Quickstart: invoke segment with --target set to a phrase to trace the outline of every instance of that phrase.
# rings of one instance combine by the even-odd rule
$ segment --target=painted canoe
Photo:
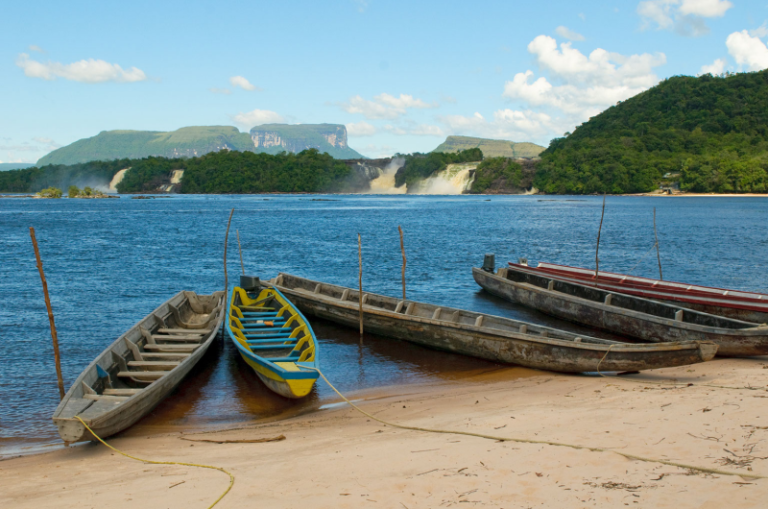
[[[71,443],[96,439],[74,416],[81,417],[98,436],[104,438],[126,429],[148,413],[176,387],[203,356],[221,328],[225,310],[225,292],[217,292],[211,295],[199,295],[193,292],[183,291],[175,295],[123,334],[108,347],[81,373],[54,412],[53,419],[64,442]]]
[[[496,274],[474,267],[472,271],[475,280],[485,291],[515,303],[519,303],[556,317],[609,331],[620,335],[652,342],[687,341],[709,341],[718,345],[718,356],[747,356],[768,354],[768,326],[741,321],[682,308],[668,304],[629,295],[611,292],[590,286],[556,279],[508,267],[499,269]]]
[[[548,277],[585,284],[610,291],[643,297],[649,299],[674,302],[680,306],[704,312],[755,323],[768,323],[768,294],[708,287],[654,279],[600,271],[596,279],[594,270],[540,262],[536,268],[521,264],[509,263],[510,268],[528,271]]]
[[[364,329],[369,332],[411,342],[432,348],[504,363],[552,371],[578,373],[599,371],[636,371],[692,364],[713,359],[717,349],[715,344],[704,342],[687,342],[660,344],[629,344],[585,336],[538,325],[485,314],[363,292]],[[355,328],[359,326],[359,294],[357,290],[323,283],[282,273],[267,283],[282,292],[300,309],[307,314]]]
[[[313,368],[317,367],[318,343],[310,324],[291,302],[276,289],[270,288],[248,292],[240,287],[235,287],[232,293],[226,325],[227,333],[242,357],[254,370],[267,387],[276,393],[287,398],[301,398],[308,395],[319,375]]]

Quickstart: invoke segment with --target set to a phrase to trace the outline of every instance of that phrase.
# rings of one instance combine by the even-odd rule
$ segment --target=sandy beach
[[[198,434],[175,433],[144,437],[117,437],[108,442],[125,452],[146,459],[208,464],[228,469],[237,481],[217,508],[370,507],[414,508],[479,506],[505,508],[552,507],[672,507],[677,508],[764,507],[768,480],[749,478],[749,474],[768,475],[767,358],[747,359],[720,359],[704,364],[621,377],[567,376],[542,372],[504,368],[455,382],[392,388],[387,391],[354,395],[359,405],[376,417],[401,424],[614,449],[631,454],[742,473],[745,477],[698,473],[662,464],[630,460],[611,452],[596,452],[547,445],[497,441],[466,436],[401,430],[375,422],[345,404],[286,420]],[[178,508],[208,507],[228,486],[228,477],[221,472],[185,466],[147,464],[119,456],[100,444],[88,444],[44,454],[0,461],[0,506],[47,508],[149,507]],[[230,441],[280,437],[285,440],[265,443],[210,443],[197,440]],[[694,385],[673,387],[655,384],[672,378]],[[757,391],[704,386],[762,387]]]

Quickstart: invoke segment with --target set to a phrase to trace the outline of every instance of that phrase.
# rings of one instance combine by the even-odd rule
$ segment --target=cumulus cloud
[[[362,121],[361,122],[355,123],[346,124],[347,132],[350,137],[359,137],[370,136],[375,135],[377,131],[376,127],[366,122]]]
[[[700,70],[700,74],[708,74],[717,75],[722,74],[725,68],[726,62],[724,59],[717,59],[711,64],[707,65],[703,65]]]
[[[764,22],[761,26],[756,29],[750,30],[749,33],[751,36],[760,38],[768,36],[768,21]]]
[[[229,79],[229,81],[232,87],[237,88],[241,88],[247,91],[252,91],[261,90],[261,89],[252,84],[245,78],[241,76],[234,76]]]
[[[113,64],[102,60],[91,59],[83,60],[69,64],[63,64],[56,62],[43,63],[30,59],[29,54],[23,53],[18,56],[16,65],[21,68],[28,77],[50,80],[61,78],[73,81],[88,83],[117,82],[135,82],[147,80],[143,71],[135,67],[124,69],[117,64]]]
[[[584,36],[564,26],[558,26],[554,31],[561,37],[573,41],[582,41],[585,39]]]
[[[638,3],[637,12],[643,20],[642,29],[650,28],[655,25],[657,29],[675,30],[678,34],[686,36],[700,36],[709,33],[709,29],[703,19],[721,17],[734,5],[728,0],[645,0]]]
[[[514,75],[514,79],[505,83],[503,96],[515,100],[521,100],[532,106],[548,106],[584,120],[621,100],[626,99],[656,84],[658,80],[652,69],[667,62],[665,55],[660,53],[655,55],[645,54],[626,56],[597,48],[587,56],[572,47],[570,43],[562,43],[559,48],[553,38],[541,34],[529,44],[528,49],[536,58],[538,64],[543,68],[550,71],[562,85],[553,85],[545,76],[533,80],[534,74],[531,70]]]
[[[42,53],[46,53],[45,52],[40,46],[35,45],[31,45],[27,48],[31,51]]]
[[[284,117],[274,111],[255,109],[249,112],[241,112],[233,116],[232,118],[234,122],[248,129],[258,125],[272,123],[280,123],[284,122]]]
[[[444,130],[438,126],[427,124],[418,124],[414,122],[406,122],[406,126],[394,126],[390,124],[384,126],[384,130],[390,134],[406,136],[436,136],[441,137],[445,135]]]
[[[396,97],[386,93],[383,93],[374,97],[374,100],[367,100],[358,95],[353,97],[346,103],[340,105],[347,113],[360,114],[369,119],[395,119],[407,113],[407,109],[417,109],[434,108],[439,105],[436,103],[428,103],[411,95],[405,94]]]
[[[768,47],[760,38],[751,36],[747,30],[741,30],[743,31],[731,33],[726,40],[726,46],[730,54],[740,66],[746,66],[749,71],[759,71],[768,68]]]
[[[477,111],[473,116],[451,115],[437,117],[446,127],[447,133],[464,134],[470,134],[486,138],[525,141],[544,138],[555,132],[562,132],[562,127],[559,122],[545,113],[528,110],[520,110],[504,109],[494,112],[492,119],[487,119]]]

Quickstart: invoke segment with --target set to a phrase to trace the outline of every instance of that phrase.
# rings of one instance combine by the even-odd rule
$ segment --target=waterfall
[[[117,185],[123,180],[125,173],[131,168],[125,168],[127,169],[122,169],[117,172],[113,177],[108,186],[107,192],[112,193],[117,193]]]
[[[470,189],[474,179],[474,171],[477,166],[477,162],[470,163],[449,164],[446,169],[426,179],[415,184],[409,192],[415,194],[440,195],[458,195]]]
[[[404,158],[399,157],[392,160],[380,173],[378,177],[370,181],[370,187],[369,194],[405,194],[407,191],[407,186],[395,187],[395,175],[397,171],[404,163]]]

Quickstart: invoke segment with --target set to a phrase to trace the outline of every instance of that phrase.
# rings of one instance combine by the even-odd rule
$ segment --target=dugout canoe
[[[265,385],[274,392],[284,397],[295,399],[304,397],[309,394],[319,375],[317,370],[318,343],[310,324],[292,303],[275,288],[261,288],[257,277],[243,276],[240,284],[249,290],[239,287],[233,288],[226,324],[227,333],[245,362],[250,366]]]
[[[704,342],[685,342],[661,344],[629,344],[591,337],[515,320],[475,312],[363,292],[364,331],[415,343],[432,348],[504,363],[551,371],[575,373],[601,371],[636,371],[692,364],[712,359],[717,349],[715,344]],[[359,294],[356,290],[281,273],[275,279],[262,283],[278,289],[304,313],[354,328],[359,327]]]
[[[535,267],[509,262],[509,268],[543,275],[547,277],[579,283],[615,292],[666,302],[672,302],[679,306],[703,312],[755,323],[768,323],[768,294],[702,286],[601,271],[596,275],[594,270],[542,262]]]
[[[718,345],[718,356],[747,356],[768,354],[768,326],[718,316],[634,296],[612,292],[586,285],[560,280],[508,267],[501,268],[495,273],[476,268],[471,269],[475,280],[485,291],[515,303],[519,303],[556,317],[594,327],[625,336],[653,342],[686,341],[709,341]]]
[[[183,290],[157,308],[122,335],[109,346],[81,373],[58,406],[52,417],[62,439],[66,444],[96,439],[74,416],[80,417],[99,437],[104,438],[126,429],[148,413],[176,387],[203,356],[219,331],[225,314],[225,292],[217,292],[211,295],[201,295]]]

